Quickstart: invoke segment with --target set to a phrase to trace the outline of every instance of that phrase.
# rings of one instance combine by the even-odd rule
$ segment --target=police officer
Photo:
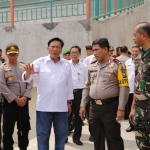
[[[17,120],[17,125],[18,133],[17,131],[18,137],[18,145],[20,149],[21,150],[27,150],[28,142],[29,144],[28,135],[30,128],[29,118],[28,101],[31,97],[32,83],[24,83],[22,80],[22,74],[24,71],[24,64],[20,63],[17,61],[19,54],[19,49],[17,45],[12,43],[6,46],[6,53],[8,60],[8,62],[0,66],[0,90],[3,96],[4,96],[3,115],[3,150],[13,150],[13,146],[14,142],[12,137],[14,130],[15,123]]]
[[[150,79],[150,71],[149,73],[150,67],[150,23],[146,22],[142,22],[135,26],[134,31],[134,37],[133,39],[136,45],[136,46],[141,47],[143,48],[140,55],[138,57],[135,61],[135,93],[134,95],[135,97],[133,101],[131,111],[129,117],[131,122],[133,123],[133,119],[134,117],[135,136],[137,145],[140,150],[149,150],[150,148],[150,83],[149,85]]]
[[[114,51],[114,49],[111,45],[109,48],[109,55],[112,56]]]
[[[95,150],[105,150],[105,137],[107,138],[108,146],[108,150],[124,150],[124,146],[123,141],[120,134],[120,124],[117,122],[124,118],[124,113],[125,105],[127,101],[129,92],[128,82],[125,65],[117,60],[112,60],[109,56],[109,41],[105,38],[101,38],[96,40],[92,43],[94,54],[97,60],[90,65],[88,73],[88,80],[86,81],[85,88],[83,89],[81,105],[80,106],[80,115],[83,120],[85,116],[85,108],[89,100],[89,96],[91,97],[90,110],[90,122],[92,126],[92,130],[93,134]]]
[[[116,58],[123,63],[124,63],[129,59],[131,58],[129,57],[128,56],[128,48],[126,46],[122,46],[120,50],[121,51],[121,55]]]

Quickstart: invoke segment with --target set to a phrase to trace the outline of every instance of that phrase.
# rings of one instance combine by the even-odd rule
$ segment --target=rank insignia
[[[97,66],[93,66],[92,69],[93,70],[97,70]]]
[[[8,81],[12,81],[14,79],[12,77],[8,77]]]
[[[11,46],[10,50],[14,51],[15,49],[15,47],[13,46]]]
[[[114,67],[114,63],[110,63],[109,66],[109,68],[113,68]]]
[[[5,71],[9,71],[10,69],[11,68],[7,65],[4,65],[4,69]]]

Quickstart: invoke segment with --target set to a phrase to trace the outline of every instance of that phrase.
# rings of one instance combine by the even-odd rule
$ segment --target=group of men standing
[[[134,40],[137,47],[142,47],[141,55],[137,57],[126,61],[122,55],[116,59],[112,59],[110,56],[109,51],[110,46],[108,40],[105,38],[96,39],[92,44],[93,55],[89,56],[84,60],[85,64],[80,61],[81,49],[79,46],[74,46],[70,48],[71,61],[69,61],[60,57],[64,43],[60,38],[54,38],[48,41],[48,45],[47,48],[49,55],[37,59],[30,64],[25,64],[18,62],[19,48],[16,44],[10,43],[6,48],[6,54],[8,61],[0,66],[0,93],[2,93],[4,99],[3,108],[3,150],[13,150],[13,139],[12,137],[15,123],[17,120],[18,136],[18,145],[21,150],[27,150],[28,144],[29,144],[28,135],[30,129],[28,104],[31,97],[31,92],[33,84],[34,75],[38,77],[37,105],[36,112],[36,127],[38,150],[49,150],[49,142],[52,124],[54,128],[55,138],[55,150],[64,150],[66,140],[68,136],[68,117],[73,109],[75,117],[75,128],[73,136],[73,142],[78,145],[84,144],[80,140],[82,129],[82,120],[84,120],[86,116],[86,107],[89,101],[90,108],[89,121],[91,126],[94,143],[94,150],[105,150],[105,139],[107,139],[108,150],[124,150],[124,146],[120,131],[120,125],[118,122],[124,118],[125,112],[125,107],[128,100],[130,83],[127,83],[135,77],[135,92],[130,87],[131,99],[133,101],[130,116],[130,121],[133,125],[133,116],[134,118],[134,127],[136,134],[137,147],[138,146],[140,150],[146,150],[150,149],[150,144],[149,140],[150,134],[150,128],[149,124],[150,120],[150,106],[149,73],[150,67],[149,63],[150,59],[150,23],[144,22],[138,24],[134,29]],[[135,73],[132,72],[130,77],[128,77],[128,69],[130,73],[130,64],[134,64],[135,61]]]

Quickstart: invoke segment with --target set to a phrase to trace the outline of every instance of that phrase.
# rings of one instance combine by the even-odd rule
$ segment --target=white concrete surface
[[[83,146],[79,146],[73,143],[72,140],[72,132],[71,135],[69,137],[69,144],[68,142],[65,146],[65,150],[94,150],[93,142],[88,141],[89,136],[88,125],[88,124],[85,120],[85,126],[83,126],[83,130],[81,140],[83,142]],[[130,133],[125,132],[125,130],[128,126],[128,121],[123,121],[121,124],[122,127],[121,128],[122,136],[124,141],[125,149],[126,150],[138,150],[137,146],[136,145],[134,136],[134,132],[130,132]],[[37,142],[36,138],[32,138],[34,139],[30,140],[30,144],[29,145],[28,150],[37,150]],[[50,138],[50,148],[48,149],[53,150],[54,150],[54,139],[55,141],[53,130]],[[14,150],[19,150],[17,146],[17,144],[16,142]]]

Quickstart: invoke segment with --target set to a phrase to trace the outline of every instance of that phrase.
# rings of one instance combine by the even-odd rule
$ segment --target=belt
[[[77,92],[83,89],[73,89],[73,93]]]
[[[108,104],[113,102],[118,101],[119,97],[112,97],[114,98],[102,99],[104,100],[96,99],[92,99],[91,97],[91,102],[96,104],[97,105],[103,105]]]

